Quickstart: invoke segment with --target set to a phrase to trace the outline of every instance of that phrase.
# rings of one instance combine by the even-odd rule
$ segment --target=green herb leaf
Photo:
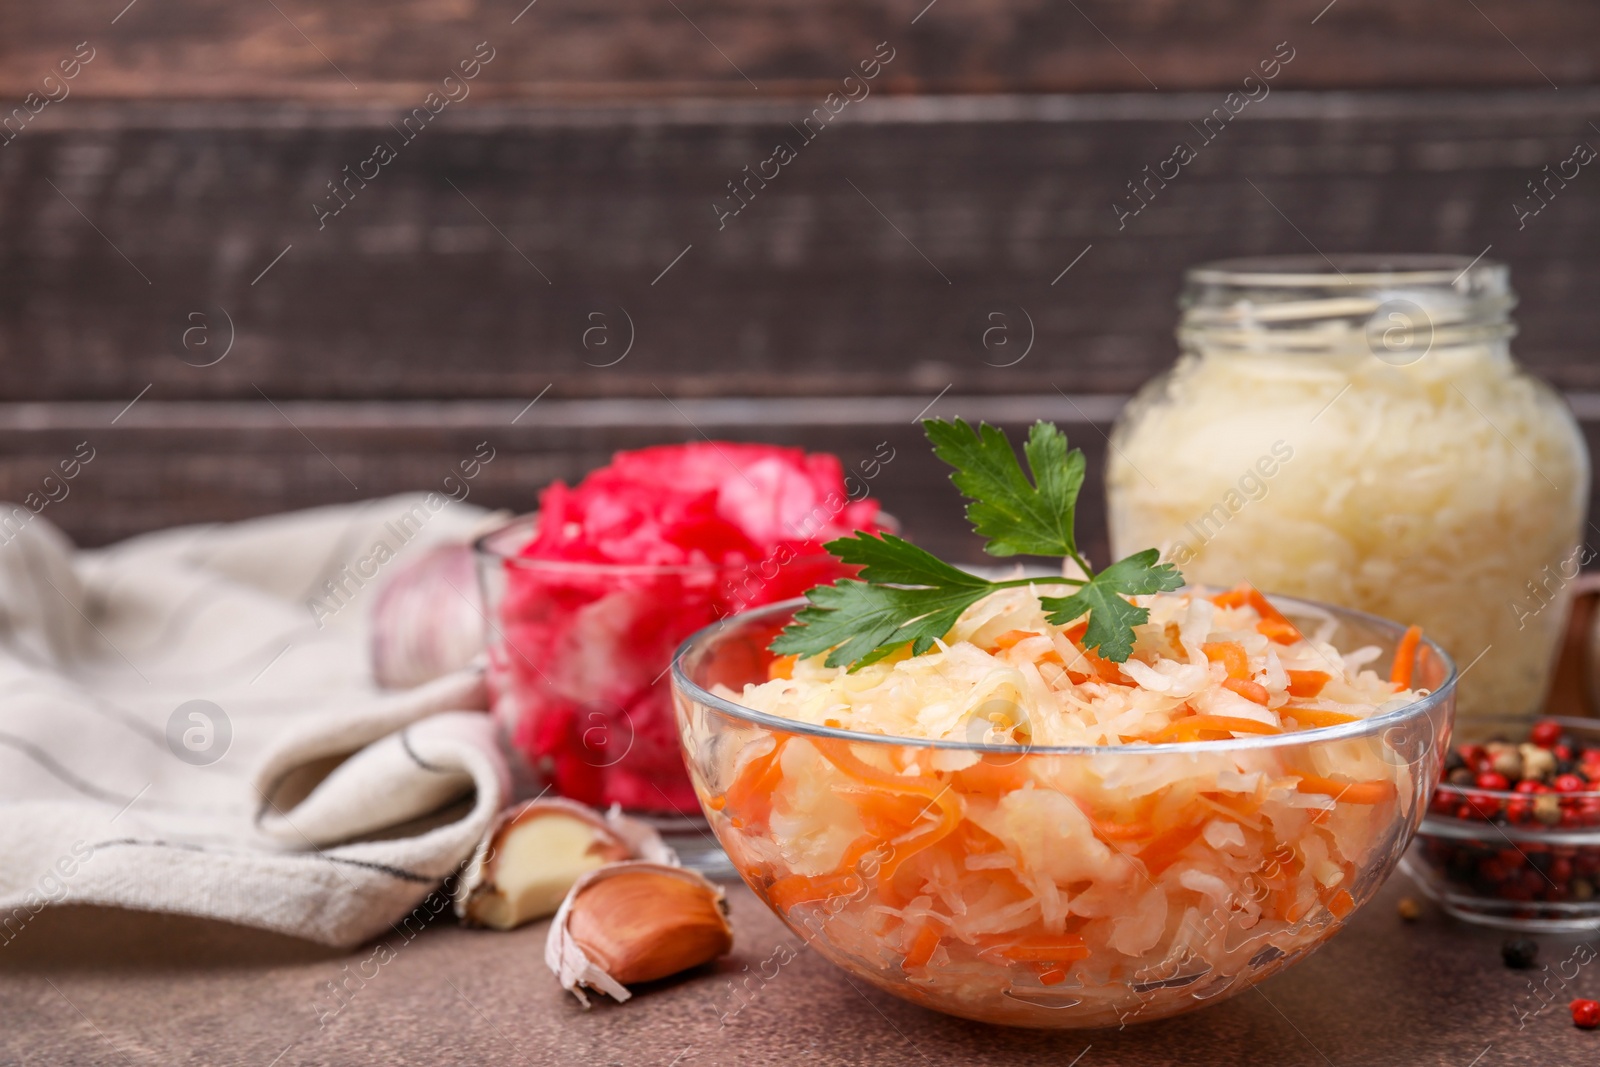
[[[971,502],[965,511],[976,532],[989,539],[984,551],[1002,557],[1023,554],[1077,558],[1074,533],[1075,506],[1085,475],[1085,459],[1080,449],[1069,450],[1066,436],[1051,423],[1035,422],[1024,450],[1034,482],[1030,482],[1002,430],[982,423],[976,431],[960,418],[953,423],[928,419],[922,424],[937,456],[955,469],[950,480]]]
[[[925,652],[952,627],[962,611],[996,588],[989,582],[947,564],[897,536],[860,533],[825,545],[841,561],[859,566],[865,581],[848,579],[812,589],[807,595],[812,604],[796,613],[795,619],[770,645],[773,652],[809,657],[831,649],[826,666],[850,665],[852,670],[879,660],[910,642],[913,655]]]
[[[1114,662],[1125,662],[1131,654],[1134,640],[1133,627],[1148,621],[1148,610],[1131,604],[1125,597],[1179,589],[1183,583],[1183,577],[1172,564],[1158,563],[1160,553],[1155,549],[1147,549],[1115,563],[1096,574],[1077,593],[1067,597],[1040,597],[1040,603],[1049,614],[1048,621],[1056,625],[1066,625],[1088,613],[1089,625],[1083,639],[1084,648],[1098,648],[1101,657]]]
[[[1160,563],[1155,548],[1134,554],[1096,575],[1077,551],[1074,532],[1076,502],[1084,480],[1085,462],[1081,449],[1069,449],[1066,436],[1050,423],[1036,422],[1024,447],[1026,473],[1002,431],[983,423],[976,429],[961,421],[926,420],[922,425],[938,456],[955,469],[951,481],[971,501],[966,512],[976,532],[987,538],[986,551],[997,556],[1027,554],[1070,558],[1082,567],[1088,579],[1036,579],[1041,584],[1065,583],[1082,586],[1074,596],[1039,598],[1052,624],[1063,625],[1089,614],[1084,644],[1114,662],[1125,662],[1133,648],[1133,627],[1147,621],[1148,611],[1129,602],[1125,597],[1178,589],[1184,581],[1174,566]],[[769,646],[773,652],[811,657],[827,651],[826,666],[858,669],[908,646],[918,656],[946,635],[965,609],[998,589],[1033,584],[1028,578],[991,582],[956,568],[895,535],[859,533],[825,545],[840,561],[860,568],[860,577],[814,588],[806,594],[810,602]]]
[[[842,562],[862,567],[860,577],[870,583],[915,586],[962,586],[990,588],[991,582],[946,563],[925,550],[893,534],[885,533],[876,536],[862,532],[824,544],[826,549]]]

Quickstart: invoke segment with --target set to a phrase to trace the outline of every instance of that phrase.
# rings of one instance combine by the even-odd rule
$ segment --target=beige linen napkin
[[[44,518],[0,504],[0,945],[26,935],[30,919],[52,904],[82,903],[210,917],[343,946],[367,941],[409,912],[467,857],[509,793],[508,773],[489,720],[480,671],[470,666],[410,690],[384,692],[375,685],[369,665],[369,609],[381,586],[431,545],[464,541],[483,520],[483,512],[436,495],[411,495],[233,524],[174,529],[94,551],[78,551]]]

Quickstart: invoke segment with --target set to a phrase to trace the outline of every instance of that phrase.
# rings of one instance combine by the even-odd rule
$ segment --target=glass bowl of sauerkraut
[[[802,601],[781,603],[722,620],[686,641],[672,669],[678,725],[692,782],[716,836],[745,882],[793,931],[834,964],[890,993],[938,1011],[986,1022],[1044,1028],[1115,1026],[1172,1016],[1235,994],[1309,954],[1344,924],[1394,869],[1426,810],[1453,724],[1456,669],[1443,650],[1413,630],[1361,613],[1237,589],[1222,593],[1190,590],[1133,598],[1150,611],[1127,662],[1115,665],[1081,646],[1085,626],[1048,623],[1034,593],[1060,593],[1045,579],[1037,586],[1005,589],[972,606],[933,649],[917,657],[904,651],[852,672],[767,651]]]

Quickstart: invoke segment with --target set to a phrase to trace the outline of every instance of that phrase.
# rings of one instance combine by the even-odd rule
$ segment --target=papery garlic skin
[[[505,810],[490,827],[467,866],[454,900],[455,911],[465,924],[508,930],[555,913],[576,880],[589,872],[619,861],[640,859],[675,867],[679,860],[651,826],[623,815],[616,805],[604,816],[581,804],[560,798],[537,799]]]
[[[545,946],[545,961],[564,988],[573,993],[586,1009],[591,1006],[585,988],[605,993],[620,1003],[631,998],[632,993],[585,950],[571,930],[575,909],[583,907],[584,892],[609,879],[645,874],[679,879],[704,894],[708,906],[681,918],[701,928],[709,915],[720,925],[710,951],[701,951],[703,945],[691,945],[687,954],[673,967],[653,976],[661,977],[705,963],[732,950],[732,928],[728,922],[725,890],[693,870],[643,861],[636,861],[609,865],[584,875],[574,884],[553,920]],[[676,916],[661,915],[652,933],[671,932]],[[705,929],[697,929],[694,936],[705,942]],[[628,921],[638,926],[639,915],[630,915]]]
[[[385,583],[372,607],[370,648],[374,681],[384,689],[409,689],[469,665],[484,649],[481,599],[471,547],[464,545],[439,545],[405,564]]]

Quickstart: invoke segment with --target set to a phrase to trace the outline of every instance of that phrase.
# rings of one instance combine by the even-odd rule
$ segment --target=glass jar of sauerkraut
[[[1568,585],[1592,554],[1580,543],[1590,479],[1587,449],[1572,414],[1556,393],[1524,372],[1511,356],[1513,294],[1505,265],[1462,257],[1280,257],[1216,262],[1190,269],[1180,301],[1180,359],[1169,372],[1147,384],[1124,410],[1111,440],[1108,477],[1110,535],[1116,557],[1154,544],[1194,582],[1226,587],[1245,580],[1262,590],[1330,602],[1421,626],[1462,664],[1461,716],[1531,716],[1542,701],[1568,602]]]

